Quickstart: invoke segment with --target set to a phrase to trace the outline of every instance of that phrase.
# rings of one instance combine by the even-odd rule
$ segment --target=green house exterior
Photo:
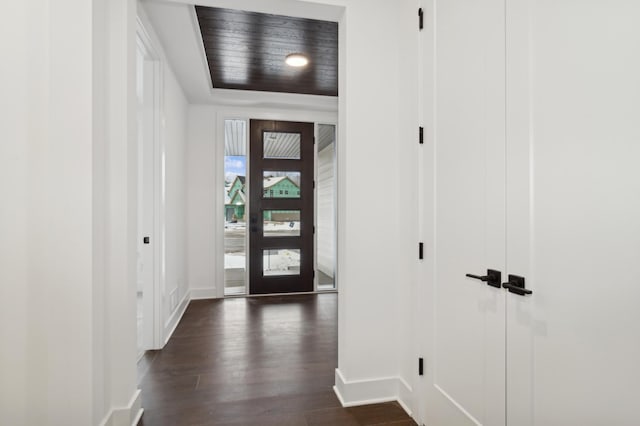
[[[228,192],[230,200],[231,198],[232,200],[238,191],[243,191],[244,193],[245,183],[245,177],[243,176],[236,176]]]
[[[272,177],[270,178],[265,178],[263,185],[263,198],[300,198],[300,187],[288,177]]]
[[[243,221],[245,214],[246,195],[245,190],[245,176],[237,176],[232,183],[228,191],[228,197],[225,203],[225,217],[227,221],[238,220]],[[288,177],[268,177],[263,180],[263,198],[300,198],[300,189],[298,185]],[[264,211],[264,220],[270,221],[272,220],[281,221],[298,220],[299,213],[292,213],[288,211],[274,210]]]
[[[239,220],[244,220],[245,210],[245,202],[244,191],[236,191],[233,197],[230,202],[230,205],[233,209],[233,215],[235,215],[235,218]]]
[[[245,210],[245,202],[246,198],[245,193],[245,176],[236,176],[229,189],[227,194],[228,198],[225,204],[225,218],[227,221],[238,220],[244,220]]]
[[[263,180],[263,198],[300,198],[300,189],[298,185],[288,177],[270,177]],[[299,220],[299,213],[291,213],[290,211],[272,210],[263,211],[263,219],[269,221],[284,221]]]

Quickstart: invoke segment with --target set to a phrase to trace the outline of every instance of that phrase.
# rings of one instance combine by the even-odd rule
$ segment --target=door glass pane
[[[300,182],[301,176],[300,172],[265,171],[264,170],[263,179],[263,198],[300,198]]]
[[[317,161],[317,183],[316,187],[317,195],[317,228],[316,232],[317,244],[317,264],[318,290],[331,290],[335,288],[335,281],[334,277],[336,248],[336,181],[335,177],[336,167],[336,147],[335,126],[322,124],[318,126]]]
[[[271,249],[269,250],[263,250],[263,276],[269,276],[296,275],[300,274],[300,249]]]
[[[225,174],[224,239],[224,295],[245,294],[246,268],[246,214],[245,203],[248,195],[246,188],[246,120],[225,120],[225,146],[224,169]]]
[[[300,159],[300,147],[301,135],[297,133],[264,132],[263,137],[263,158],[268,159]]]
[[[300,236],[300,210],[265,210],[263,213],[263,235],[266,237],[279,237],[283,236],[287,237],[294,236]]]

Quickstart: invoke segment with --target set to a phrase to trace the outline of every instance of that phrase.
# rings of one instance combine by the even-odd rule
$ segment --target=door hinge
[[[424,142],[424,127],[420,126],[419,129],[419,144],[423,144]]]
[[[312,272],[312,277],[315,278],[316,273],[314,269]]]
[[[313,233],[314,235],[316,231],[316,227],[314,226],[313,226]]]
[[[315,146],[316,142],[316,139],[314,135],[313,139],[313,143]]]
[[[316,186],[315,180],[313,182],[312,188],[313,187],[314,190]]]
[[[423,376],[424,372],[424,365],[423,358],[419,358],[418,361],[418,372],[419,376]]]
[[[423,17],[424,15],[422,7],[421,9],[420,7],[418,11],[419,21],[419,30],[422,30],[424,26],[423,21]]]
[[[419,259],[421,260],[423,259],[423,255],[424,247],[423,242],[420,242],[419,245]]]

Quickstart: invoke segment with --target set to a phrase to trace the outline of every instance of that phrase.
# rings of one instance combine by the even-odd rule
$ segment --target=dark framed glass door
[[[250,120],[250,231],[249,244],[250,258],[249,285],[251,294],[305,292],[314,291],[313,250],[314,214],[314,123]]]

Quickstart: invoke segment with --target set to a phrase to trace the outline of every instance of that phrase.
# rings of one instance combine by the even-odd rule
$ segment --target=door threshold
[[[338,290],[335,289],[331,290],[325,290],[309,292],[303,292],[281,293],[257,294],[247,294],[229,295],[225,295],[224,298],[245,298],[262,297],[285,296],[302,295],[323,294],[334,293],[338,293]]]

